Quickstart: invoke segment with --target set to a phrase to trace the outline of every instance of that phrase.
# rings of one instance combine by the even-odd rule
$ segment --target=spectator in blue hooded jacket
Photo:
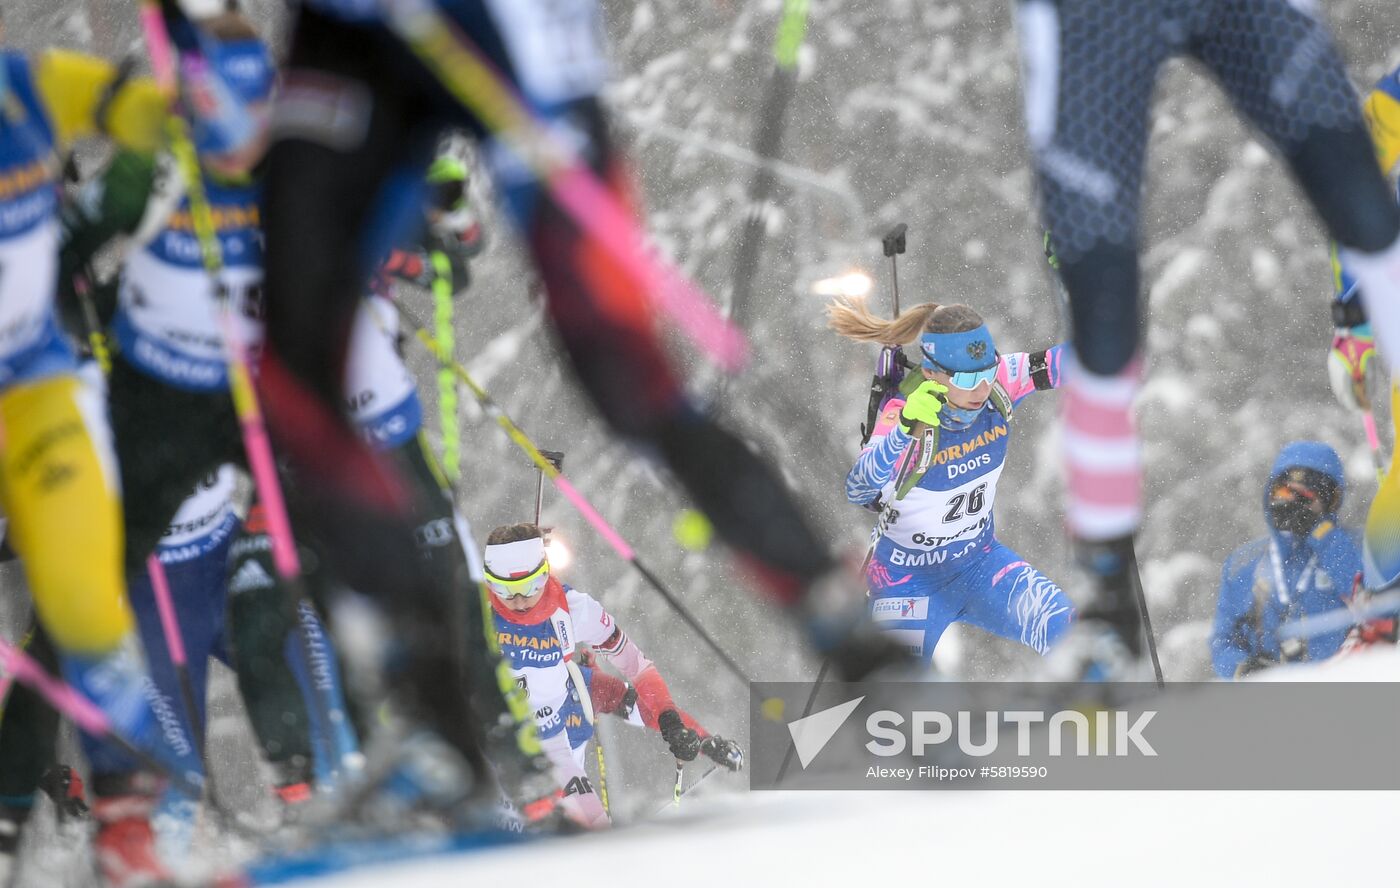
[[[1286,445],[1275,460],[1262,502],[1269,534],[1238,549],[1225,561],[1211,645],[1214,671],[1223,678],[1234,678],[1277,663],[1322,659],[1335,654],[1346,636],[1346,628],[1304,640],[1279,640],[1279,627],[1300,617],[1341,608],[1363,566],[1359,533],[1339,526],[1337,513],[1342,501],[1345,481],[1340,458],[1330,446],[1316,441],[1296,441]]]

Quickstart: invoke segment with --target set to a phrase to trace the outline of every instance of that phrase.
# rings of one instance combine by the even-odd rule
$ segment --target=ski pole
[[[460,475],[460,444],[457,421],[457,393],[454,379],[450,370],[440,369],[438,374],[439,420],[442,438],[442,464],[450,485],[455,485]],[[455,354],[453,315],[452,267],[449,258],[441,251],[433,250],[429,256],[434,272],[432,291],[434,299],[434,328],[439,348],[450,356]]]
[[[103,374],[108,375],[111,370],[111,355],[100,322],[90,289],[90,271],[86,270],[75,276],[74,289],[77,295],[92,354]]]
[[[385,0],[387,25],[460,103],[467,107],[529,173],[549,191],[558,206],[586,233],[692,342],[726,370],[735,371],[746,362],[747,344],[742,332],[725,319],[699,289],[671,265],[660,260],[644,247],[642,232],[625,207],[547,124],[535,117],[518,94],[476,46],[435,4],[418,0]]]
[[[882,248],[884,255],[890,258],[892,275],[892,294],[894,319],[898,319],[901,312],[899,298],[897,270],[897,256],[906,252],[907,243],[906,238],[908,224],[902,222],[897,224],[887,233],[882,238]]]
[[[247,354],[234,318],[231,294],[224,294],[217,318],[227,358],[227,369],[231,394],[254,484],[266,516],[275,569],[290,591],[283,603],[295,625],[302,625],[295,612],[295,601],[309,597],[259,402],[251,380]],[[198,158],[183,116],[173,107],[177,89],[174,62],[176,54],[163,17],[161,0],[142,0],[140,14],[142,27],[156,80],[173,106],[166,119],[172,150],[185,183],[193,230],[199,242],[203,264],[214,286],[219,289],[223,260],[213,215],[204,186]],[[310,639],[299,629],[299,648],[308,674],[315,674]],[[317,700],[326,724],[333,724],[330,703],[318,694]]]
[[[775,66],[764,94],[754,138],[753,152],[762,162],[778,158],[787,122],[787,111],[795,92],[797,53],[805,35],[809,5],[808,0],[784,0],[782,16],[773,47]],[[747,213],[732,274],[730,318],[742,331],[755,274],[757,270],[769,213],[769,200],[775,181],[774,171],[765,163],[755,171],[747,192]]]
[[[1160,690],[1165,687],[1164,677],[1159,659],[1157,647],[1142,583],[1134,544],[1130,553],[1129,571],[1130,569],[1130,578],[1141,620],[1145,643],[1149,653],[1157,686]]]
[[[415,331],[417,338],[440,364],[451,369],[473,394],[485,412],[494,419],[507,435],[555,485],[560,492],[583,516],[623,560],[629,563],[719,658],[736,678],[747,685],[750,681],[744,669],[726,652],[697,619],[643,562],[631,546],[535,445],[460,363],[441,353],[433,339],[419,323],[399,305],[394,303],[404,321]]]
[[[675,778],[672,806],[676,808],[680,806],[681,797],[684,792],[683,788],[684,780],[684,767],[683,763],[680,759],[676,759]]]
[[[607,784],[607,769],[603,743],[597,727],[595,726],[594,740],[597,765],[599,770],[599,783],[600,799],[605,813],[610,816],[610,805]]]
[[[14,683],[15,678],[13,672],[6,665],[0,657],[0,721],[3,720],[4,711],[9,692]],[[26,649],[32,641],[38,626],[32,625],[20,641],[18,647],[22,650]]]
[[[177,771],[161,761],[155,756],[137,747],[114,729],[106,715],[99,707],[61,679],[51,676],[29,654],[0,638],[0,663],[15,680],[27,686],[47,702],[51,707],[89,735],[111,744],[146,767],[168,777],[184,793],[193,799],[199,799],[203,793],[203,776],[194,773]]]
[[[656,815],[664,814],[667,810],[679,807],[679,799],[692,791],[718,770],[720,766],[716,763],[710,765],[693,783],[681,789],[677,795],[673,795],[673,799],[656,811]]]
[[[1301,617],[1284,624],[1277,629],[1280,640],[1307,639],[1355,625],[1360,625],[1371,619],[1394,615],[1400,611],[1400,589],[1393,588],[1375,595],[1362,605],[1345,607]]]
[[[197,698],[188,667],[188,662],[168,580],[164,567],[157,554],[152,553],[147,560],[147,569],[153,591],[169,657],[176,671],[183,703],[199,755],[208,772],[209,767],[206,752],[204,727],[197,704]]]
[[[810,714],[821,686],[829,670],[831,663],[830,657],[823,660],[806,702],[803,708],[800,718],[805,718]],[[775,779],[775,784],[780,784],[783,780],[790,764],[796,748],[794,744],[789,744]]]
[[[1368,399],[1367,405],[1362,410],[1362,419],[1378,481],[1383,480],[1385,475],[1384,458],[1373,411]]]
[[[1339,356],[1349,371],[1354,406],[1360,411],[1367,440],[1379,481],[1384,480],[1385,470],[1384,459],[1373,410],[1373,405],[1368,385],[1368,373],[1371,363],[1366,350],[1367,343],[1354,337],[1349,337],[1334,339],[1333,354]]]

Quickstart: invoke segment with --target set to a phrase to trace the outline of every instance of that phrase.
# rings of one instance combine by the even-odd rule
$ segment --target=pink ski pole
[[[176,671],[183,703],[198,752],[203,761],[205,754],[205,732],[192,679],[188,667],[188,661],[168,580],[164,567],[158,556],[154,553],[147,558],[147,567],[170,660]]]
[[[27,653],[7,641],[0,639],[0,663],[15,680],[27,686],[41,697],[60,714],[72,721],[80,730],[112,744],[150,768],[166,775],[191,797],[197,799],[203,794],[203,779],[200,775],[177,772],[149,753],[139,749],[115,730],[105,714],[98,706],[63,681],[50,675]]]

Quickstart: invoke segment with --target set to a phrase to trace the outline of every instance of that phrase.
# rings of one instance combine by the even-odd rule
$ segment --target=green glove
[[[912,433],[913,424],[920,422],[932,427],[937,427],[941,424],[938,415],[945,402],[941,396],[949,392],[947,387],[932,380],[925,380],[909,397],[900,413],[900,426],[907,433]]]

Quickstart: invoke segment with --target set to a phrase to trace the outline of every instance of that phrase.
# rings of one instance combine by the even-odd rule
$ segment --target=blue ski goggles
[[[972,390],[985,383],[992,384],[996,379],[999,368],[999,361],[983,368],[972,370],[956,371],[926,359],[923,363],[924,367],[950,377],[948,384],[952,387],[967,390]]]
[[[995,381],[999,366],[999,357],[986,326],[981,325],[971,330],[954,333],[923,333],[920,342],[924,368],[947,375],[952,386],[968,390]]]

